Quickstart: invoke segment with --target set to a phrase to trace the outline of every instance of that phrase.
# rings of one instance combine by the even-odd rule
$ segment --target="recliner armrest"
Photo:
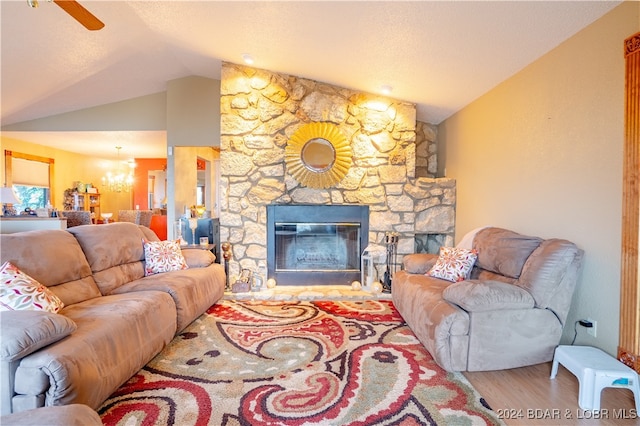
[[[41,348],[57,341],[67,336],[77,329],[75,322],[61,314],[38,311],[26,311],[0,311],[0,327],[2,338],[0,345],[0,361],[7,362],[18,360]]]
[[[16,408],[13,402],[15,379],[15,374],[21,359],[43,347],[53,343],[67,336],[77,329],[76,323],[63,315],[49,312],[23,310],[25,311],[0,311],[0,334],[2,338],[0,342],[0,415],[4,416],[12,412]],[[40,405],[44,399],[44,395],[29,395],[28,407]],[[0,423],[4,424],[4,420]]]
[[[183,249],[182,253],[189,268],[201,268],[206,267],[210,265],[215,262],[216,257],[211,251],[203,249],[197,248],[198,249]]]
[[[449,285],[443,292],[443,298],[447,301],[457,305],[468,312],[480,312],[494,310],[521,309],[530,309],[535,307],[535,300],[531,294],[522,288],[515,285],[498,281],[486,280],[466,280]]]
[[[438,254],[424,253],[414,253],[405,255],[402,262],[403,264],[403,269],[409,273],[416,274],[424,274],[432,268],[435,264],[438,258]]]

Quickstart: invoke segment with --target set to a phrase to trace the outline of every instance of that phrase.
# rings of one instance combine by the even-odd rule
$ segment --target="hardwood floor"
[[[501,371],[481,372],[465,372],[465,376],[484,398],[495,412],[499,414],[507,425],[524,425],[528,426],[549,425],[586,425],[590,426],[629,425],[640,425],[640,412],[636,410],[632,392],[626,389],[616,388],[605,388],[601,395],[601,410],[597,412],[581,410],[578,405],[578,379],[560,364],[555,380],[550,379],[551,362],[533,366]]]

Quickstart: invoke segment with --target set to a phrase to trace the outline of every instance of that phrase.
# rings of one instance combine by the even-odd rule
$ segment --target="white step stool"
[[[560,345],[556,348],[552,366],[551,379],[556,377],[559,362],[561,364],[577,377],[579,382],[579,390],[578,403],[580,408],[584,410],[600,410],[601,389],[609,387],[629,388],[634,394],[636,410],[640,410],[640,388],[638,374],[632,369],[601,350],[593,347]]]

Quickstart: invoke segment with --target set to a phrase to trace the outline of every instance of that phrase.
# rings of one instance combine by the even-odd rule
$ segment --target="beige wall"
[[[64,191],[68,188],[72,187],[74,182],[79,181],[92,184],[97,187],[102,195],[100,209],[102,213],[110,211],[116,213],[120,209],[130,209],[132,193],[107,193],[101,189],[101,179],[105,174],[107,170],[114,170],[118,164],[114,161],[90,157],[21,140],[4,137],[0,137],[0,144],[3,157],[0,166],[0,174],[3,186],[5,175],[4,150],[11,150],[17,152],[54,159],[55,180],[52,187],[55,199],[51,202],[58,210],[63,210]]]
[[[597,338],[592,338],[580,329],[576,343],[597,346],[615,355],[618,341],[621,222],[621,195],[624,116],[624,71],[623,40],[640,29],[640,2],[626,2],[439,125],[439,138],[446,152],[446,175],[457,180],[458,198],[456,228],[456,241],[473,228],[488,225],[506,227],[522,233],[544,237],[562,237],[573,241],[586,251],[584,268],[562,341],[570,342],[573,337],[575,320],[588,317],[597,321]]]
[[[167,157],[168,224],[174,223],[184,212],[184,207],[196,205],[196,197],[197,175],[195,167],[197,157],[212,161],[215,156],[211,150],[202,149],[206,147],[220,146],[220,81],[208,78],[192,76],[174,80],[167,82],[167,145],[171,148]],[[169,237],[173,238],[173,227],[169,227]],[[211,193],[208,201],[214,200],[215,194]],[[210,176],[215,175],[215,170],[209,169]],[[209,204],[208,209],[213,209]]]
[[[159,93],[94,107],[60,114],[53,116],[2,127],[2,131],[62,131],[165,130],[167,134],[167,147],[211,147],[220,145],[220,81],[203,77],[191,76],[167,82],[167,91]],[[168,201],[168,223],[171,223],[184,212],[184,205],[195,205],[195,185],[177,186],[174,181],[175,169],[173,155],[167,156]],[[70,161],[65,169],[72,176],[80,176],[86,170],[88,177],[76,177],[71,181],[82,180],[98,182],[107,169],[102,163],[93,163],[89,158],[80,156],[88,161]],[[105,195],[107,202],[103,204],[102,211],[134,208],[131,193]],[[211,175],[215,181],[216,164],[213,160],[218,153],[196,150],[201,157],[212,161]],[[22,142],[15,140],[14,151],[26,152],[21,143],[31,143],[26,140]],[[64,186],[56,198],[61,207],[63,190],[69,186]],[[214,191],[209,194],[209,201],[215,200],[217,195]],[[49,148],[32,144],[37,150]],[[195,171],[195,157],[192,165]],[[2,138],[3,148],[6,138]],[[85,169],[80,164],[85,164]]]
[[[166,104],[167,100],[166,92],[154,94],[84,109],[73,111],[1,127],[3,131],[83,131],[162,130],[166,130],[167,112]]]

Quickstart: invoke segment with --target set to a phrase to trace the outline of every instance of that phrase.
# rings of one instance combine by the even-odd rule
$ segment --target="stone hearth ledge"
[[[224,295],[224,299],[229,300],[261,300],[284,301],[311,300],[391,300],[391,293],[385,293],[376,294],[361,290],[353,290],[349,285],[320,285],[316,286],[278,286],[272,289],[266,289],[254,292],[234,293],[227,291]]]

